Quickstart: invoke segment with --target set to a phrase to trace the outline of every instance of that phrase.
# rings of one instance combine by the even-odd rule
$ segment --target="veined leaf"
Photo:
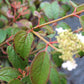
[[[7,68],[0,69],[0,80],[7,81],[8,82],[13,79],[19,77],[17,76],[21,75],[17,70],[9,67],[5,67]]]
[[[27,64],[25,60],[23,61],[15,52],[12,46],[8,46],[7,49],[9,62],[10,61],[14,67],[18,69],[18,68],[23,69],[25,68]]]
[[[67,84],[67,82],[64,74],[59,73],[55,68],[56,67],[51,68],[50,77],[50,79],[49,77],[51,84]]]
[[[32,83],[33,84],[46,84],[46,82],[47,82],[50,70],[50,59],[48,53],[44,51],[40,52],[39,52],[34,59],[31,65],[30,74],[31,79]]]
[[[58,18],[60,10],[60,7],[57,1],[52,2],[51,4],[47,2],[40,3],[42,4],[40,5],[41,9],[43,9],[44,12],[47,17],[51,19],[54,19]]]
[[[24,84],[18,79],[13,79],[15,80],[11,80],[8,84]]]
[[[30,52],[32,43],[34,39],[32,33],[25,33],[27,32],[22,30],[20,31],[15,35],[14,40],[14,46],[17,54],[18,53],[21,57],[25,58],[28,57],[28,56]]]
[[[4,30],[0,29],[0,43],[2,43],[6,38],[6,32]]]

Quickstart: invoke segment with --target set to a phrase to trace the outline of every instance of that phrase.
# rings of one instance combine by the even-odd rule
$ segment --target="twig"
[[[11,39],[6,41],[0,44],[0,47],[4,45],[8,42],[12,41],[13,39],[14,38]]]
[[[51,44],[46,40],[37,33],[35,31],[31,31],[42,40],[47,44],[53,48],[53,49],[58,50],[58,49]]]
[[[83,30],[83,28],[80,28],[72,32],[74,33],[78,33],[78,32]]]
[[[30,55],[35,53],[43,49],[44,47],[45,49],[45,46],[41,48],[34,51],[30,53]]]
[[[84,12],[84,10],[81,11],[67,15],[61,18],[48,22],[41,25],[39,25],[33,28],[36,29],[42,27],[46,25],[54,23],[67,18],[73,16],[75,14],[76,15],[81,13]]]

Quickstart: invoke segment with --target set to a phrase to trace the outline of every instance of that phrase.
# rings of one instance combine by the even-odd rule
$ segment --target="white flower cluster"
[[[71,61],[67,61],[62,64],[62,66],[63,68],[68,70],[71,71],[74,69],[76,69],[77,65],[78,66],[75,61],[75,60]]]
[[[76,34],[79,40],[83,43],[84,43],[84,36],[80,33],[78,34]]]
[[[64,28],[60,27],[55,29],[59,34],[59,36],[56,36],[57,40],[59,43],[59,47],[62,51],[62,55],[59,57],[61,58],[65,61],[67,61],[63,63],[62,66],[63,68],[68,70],[71,71],[74,69],[76,69],[77,65],[78,66],[73,58],[73,56],[77,50],[78,52],[79,48],[80,50],[82,46],[81,43],[81,42],[84,43],[84,36],[83,36],[80,34],[76,34],[76,35],[72,33],[74,32],[70,32],[66,29],[62,29]]]
[[[54,29],[59,33],[67,31],[67,29],[65,29],[65,30],[61,27]]]

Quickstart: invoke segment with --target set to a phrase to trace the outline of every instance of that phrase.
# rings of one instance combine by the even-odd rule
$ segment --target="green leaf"
[[[25,58],[28,57],[28,56],[30,52],[32,43],[34,39],[32,33],[25,33],[27,32],[22,30],[20,31],[15,35],[14,40],[14,46],[17,54],[18,53],[21,57]]]
[[[49,78],[51,83],[54,84],[67,84],[67,82],[64,74],[60,74],[55,68],[54,66],[52,69],[51,67],[50,77],[51,78]]]
[[[53,84],[60,84],[59,75],[59,74],[56,70],[55,68],[51,68],[50,77],[50,82]]]
[[[55,36],[56,32],[57,31],[53,31],[55,32],[49,35],[46,36],[49,38],[53,38]]]
[[[67,4],[68,2],[68,5],[70,0],[58,0],[65,4]]]
[[[23,61],[15,52],[12,46],[8,46],[7,49],[9,62],[10,61],[14,67],[18,69],[18,68],[23,69],[25,68],[27,64],[25,60]]]
[[[11,33],[13,35],[15,35],[19,30],[20,32],[20,28],[12,28]]]
[[[0,19],[0,28],[3,28],[5,25],[4,21]]]
[[[77,6],[77,10],[76,11],[78,12],[82,10],[84,10],[84,4]]]
[[[66,15],[66,13],[64,9],[62,8],[60,8],[60,11],[59,16],[62,17]]]
[[[39,49],[47,45],[44,44],[46,43],[41,42],[39,42],[36,48]]]
[[[17,70],[9,67],[4,68],[0,69],[0,80],[7,81],[8,82],[13,79],[19,77],[17,76],[21,75]]]
[[[78,54],[81,56],[79,57],[83,57],[84,55],[84,51],[80,51]]]
[[[42,51],[38,53],[35,57],[31,65],[30,73],[30,77],[32,82],[32,84],[46,84],[46,82],[47,82],[50,70],[50,59],[48,53],[44,51]]]
[[[13,28],[11,27],[10,27],[5,30],[9,38],[12,34],[11,33],[11,32]]]
[[[47,17],[51,19],[57,19],[59,17],[60,7],[57,1],[52,2],[51,4],[47,2],[45,2],[41,3],[40,8],[41,6],[41,10],[42,8],[44,12]]]
[[[54,32],[53,28],[51,26],[47,25],[44,27],[42,28],[45,29],[46,33],[49,34],[53,34]]]
[[[64,29],[71,29],[71,28],[68,24],[64,22],[60,22],[56,27],[58,28],[62,27]]]
[[[82,27],[84,30],[84,15],[81,15],[83,16],[79,16],[81,17],[79,19]]]
[[[4,30],[0,29],[0,43],[2,43],[6,38],[6,32]]]
[[[15,80],[11,80],[8,84],[24,84],[18,79],[13,79]]]
[[[65,11],[66,12],[70,11],[71,7],[67,4],[63,4],[65,5],[62,5],[62,7]]]
[[[24,83],[25,84],[32,84],[29,76],[25,77],[22,79],[23,84]]]
[[[63,60],[58,57],[62,54],[59,52],[54,53],[52,55],[52,59],[57,66],[60,67],[63,62]]]

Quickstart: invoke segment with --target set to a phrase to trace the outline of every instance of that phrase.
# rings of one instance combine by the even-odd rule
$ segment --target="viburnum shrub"
[[[60,68],[63,68],[69,71],[73,71],[72,70],[77,68],[78,65],[75,60],[76,58],[84,56],[84,15],[79,15],[84,12],[84,4],[80,5],[76,5],[74,2],[67,0],[61,0],[55,1],[51,0],[51,2],[42,2],[39,0],[1,0],[0,3],[0,64],[1,62],[0,69],[0,83],[7,84],[67,84],[67,77],[64,73],[60,72]],[[61,22],[57,23],[57,22],[67,18],[70,17],[74,17],[78,18],[81,24],[81,28],[76,28],[76,30],[72,31],[71,27],[66,23],[65,22]],[[72,13],[68,15],[66,15],[69,10],[73,9]],[[53,37],[55,37],[53,42],[52,39]]]

